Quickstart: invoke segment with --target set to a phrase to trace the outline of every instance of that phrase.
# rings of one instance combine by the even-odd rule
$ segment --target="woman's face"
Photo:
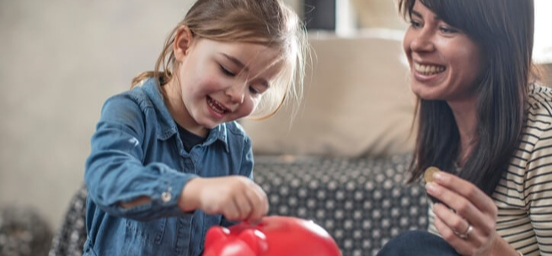
[[[481,73],[483,65],[480,47],[463,32],[447,24],[421,3],[417,0],[411,13],[411,25],[407,30],[403,43],[404,50],[408,59],[411,71],[411,90],[422,99],[454,101],[472,99],[475,95],[476,81]]]

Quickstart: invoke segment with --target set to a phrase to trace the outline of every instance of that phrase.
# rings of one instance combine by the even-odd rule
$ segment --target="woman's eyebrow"
[[[414,10],[411,10],[411,16],[415,16],[421,19],[422,17],[422,15],[418,12]]]
[[[423,19],[422,13],[421,15],[418,11],[414,10],[411,10],[411,17],[414,16],[416,16],[418,18]],[[432,15],[432,20],[437,22],[442,20],[439,16],[435,15]]]

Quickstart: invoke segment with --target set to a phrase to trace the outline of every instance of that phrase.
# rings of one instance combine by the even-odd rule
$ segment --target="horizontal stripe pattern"
[[[497,233],[516,249],[527,256],[552,255],[552,88],[533,85],[529,90],[529,97],[527,117],[527,121],[522,133],[522,138],[517,150],[512,158],[506,174],[499,183],[493,196],[495,202],[498,208]],[[430,205],[429,218],[429,228],[430,232],[438,234],[434,226],[434,215]]]

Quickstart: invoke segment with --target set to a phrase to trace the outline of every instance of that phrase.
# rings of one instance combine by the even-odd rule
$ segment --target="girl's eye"
[[[235,75],[234,73],[223,66],[221,65],[219,65],[222,72],[224,74],[231,77],[234,77]]]
[[[250,85],[249,90],[251,93],[251,94],[256,95],[262,93],[254,87],[252,85],[251,87]]]
[[[249,90],[252,95],[259,95],[264,93],[268,88],[263,84],[254,84],[250,86],[249,85]]]

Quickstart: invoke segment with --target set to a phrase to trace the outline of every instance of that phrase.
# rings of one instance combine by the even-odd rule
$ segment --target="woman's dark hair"
[[[478,120],[476,144],[467,161],[458,176],[475,184],[487,194],[491,196],[507,168],[519,143],[525,119],[524,111],[526,106],[527,90],[533,67],[532,59],[534,24],[534,0],[463,0],[445,1],[439,0],[399,0],[399,11],[406,19],[410,19],[414,3],[418,1],[429,9],[444,22],[462,31],[480,47],[485,64],[476,86],[478,95]],[[446,101],[435,101],[419,99],[417,110],[418,134],[416,141],[416,148],[410,169],[412,174],[409,183],[417,180],[428,166],[436,166],[452,173],[459,154],[460,135],[452,111]]]

